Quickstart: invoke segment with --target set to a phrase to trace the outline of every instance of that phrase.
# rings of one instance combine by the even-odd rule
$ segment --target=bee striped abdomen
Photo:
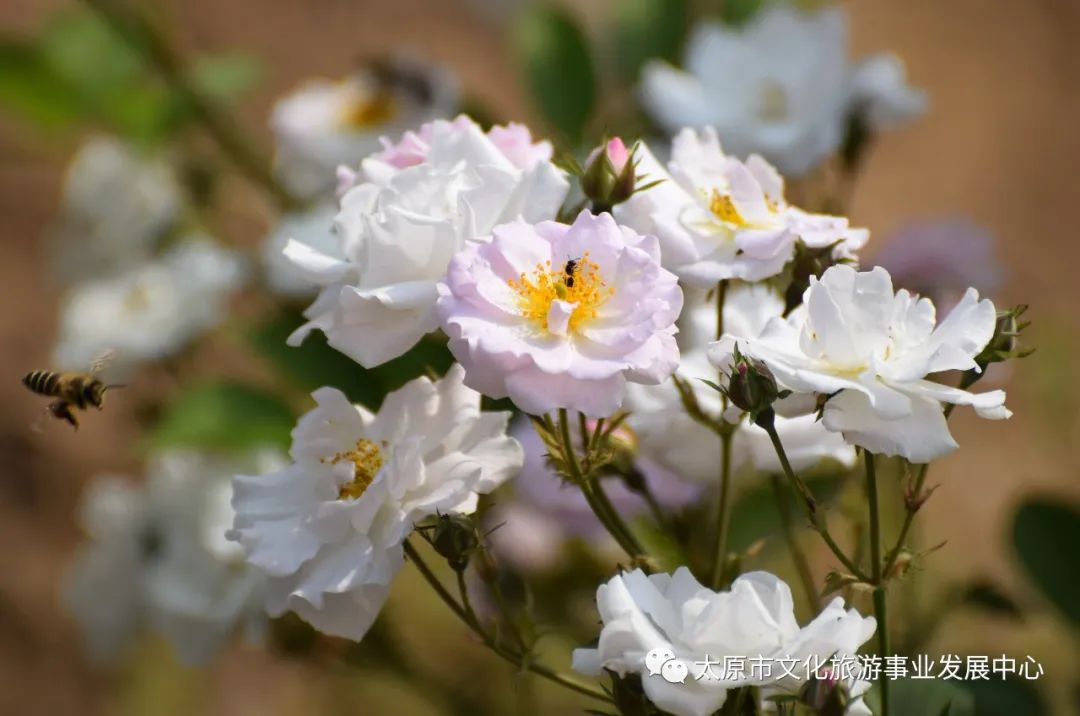
[[[36,370],[25,375],[22,382],[26,386],[31,390],[36,393],[48,396],[57,396],[60,379],[60,374],[51,371],[43,370]]]

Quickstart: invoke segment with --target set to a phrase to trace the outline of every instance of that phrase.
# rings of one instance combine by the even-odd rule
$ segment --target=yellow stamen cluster
[[[758,225],[745,219],[738,210],[730,194],[724,194],[714,189],[711,194],[709,205],[710,210],[720,221],[732,224],[740,228],[756,228]],[[766,207],[770,213],[775,214],[780,210],[778,201],[766,195],[765,199]]]
[[[543,330],[548,332],[548,316],[552,302],[558,299],[576,304],[569,319],[568,331],[575,332],[589,321],[597,317],[599,309],[614,293],[614,287],[608,287],[601,277],[599,265],[591,260],[587,251],[580,259],[570,260],[553,267],[550,260],[537,264],[531,275],[522,272],[518,279],[510,279],[507,284],[518,294],[518,306],[521,314]],[[569,264],[572,270],[568,273],[566,269]]]
[[[721,193],[717,190],[713,190],[710,200],[709,207],[710,211],[718,218],[722,221],[743,227],[747,226],[747,224],[735,205],[730,195]]]
[[[391,93],[384,91],[379,91],[372,96],[365,98],[359,98],[347,108],[342,118],[342,124],[346,127],[356,129],[365,129],[384,124],[392,120],[397,114],[397,104]]]
[[[354,478],[340,487],[338,497],[342,500],[359,498],[373,482],[384,461],[381,448],[386,447],[386,443],[379,444],[365,438],[359,438],[354,449],[336,454],[331,458],[323,458],[323,463],[336,464],[343,461],[353,462],[354,468]]]

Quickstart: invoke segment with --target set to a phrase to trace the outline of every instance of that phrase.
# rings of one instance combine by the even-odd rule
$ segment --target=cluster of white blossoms
[[[866,243],[870,233],[865,229],[850,227],[847,218],[808,213],[785,202],[783,178],[767,161],[753,154],[744,162],[723,152],[716,130],[709,127],[698,132],[684,128],[675,137],[666,171],[646,147],[639,148],[639,172],[662,183],[635,195],[615,209],[616,216],[627,225],[659,237],[664,265],[689,286],[711,287],[721,280],[759,281],[777,275],[792,258],[797,240],[813,250],[831,247],[835,259],[849,258]]]
[[[631,413],[627,421],[639,437],[643,453],[687,479],[702,483],[716,480],[717,445],[714,432],[687,414],[678,391],[669,381],[657,386],[634,385],[629,387],[626,407]],[[717,368],[709,361],[707,347],[716,335],[716,304],[696,292],[697,300],[687,306],[680,324],[679,340],[682,351],[677,374],[687,381],[698,404],[711,415],[722,416],[724,407],[721,394],[703,382],[716,380]],[[855,462],[855,450],[838,434],[830,433],[814,414],[776,416],[775,425],[794,470],[804,470],[826,462],[850,467]],[[785,304],[776,292],[766,284],[743,284],[728,290],[723,309],[723,324],[727,335],[749,340],[757,338],[771,319],[781,317]],[[762,473],[778,474],[782,471],[776,452],[766,431],[748,421],[739,421],[732,438],[732,469],[738,472],[748,467]],[[793,315],[804,311],[800,306]]]
[[[835,598],[804,628],[796,623],[792,593],[785,583],[767,572],[748,572],[736,578],[728,591],[716,592],[701,585],[685,566],[670,574],[647,575],[640,570],[621,573],[597,589],[597,604],[603,625],[596,648],[576,649],[572,658],[576,671],[599,676],[605,668],[621,675],[641,675],[644,692],[655,705],[675,716],[710,716],[723,706],[730,690],[745,686],[759,686],[763,701],[776,694],[795,694],[802,684],[798,678],[780,671],[729,673],[717,668],[704,675],[702,664],[722,662],[732,657],[742,657],[748,665],[753,659],[805,661],[810,658],[853,657],[875,632],[876,620],[844,607],[843,598]],[[656,649],[683,665],[694,678],[669,680],[650,673],[645,656]],[[853,698],[845,713],[854,715],[871,713],[860,698],[870,683],[854,682],[847,685]]]
[[[87,140],[70,164],[60,199],[59,216],[50,234],[54,269],[64,289],[60,309],[59,333],[53,352],[53,365],[62,370],[85,371],[104,353],[113,354],[112,369],[120,373],[138,364],[174,355],[224,319],[229,297],[241,287],[248,274],[242,255],[215,242],[184,210],[184,189],[169,154],[152,152],[104,135]]]
[[[67,578],[63,600],[82,628],[90,656],[102,662],[117,662],[144,628],[164,635],[184,664],[205,664],[213,658],[232,635],[239,631],[250,640],[259,640],[265,624],[264,599],[265,578],[261,571],[245,563],[241,548],[224,537],[234,518],[231,506],[232,476],[239,470],[268,470],[281,463],[282,455],[263,450],[240,459],[225,459],[198,452],[165,452],[151,457],[144,485],[116,476],[97,477],[83,498],[80,523],[90,540],[82,549]]]
[[[445,277],[450,260],[469,240],[489,234],[495,226],[519,218],[532,222],[554,218],[570,186],[566,178],[550,161],[552,149],[548,142],[534,143],[526,127],[515,125],[484,131],[464,115],[453,121],[436,120],[361,162],[359,173],[347,178],[341,188],[340,209],[333,224],[338,250],[330,253],[300,242],[290,242],[284,251],[300,271],[323,288],[305,314],[310,321],[293,335],[292,342],[298,343],[315,327],[325,332],[329,344],[366,367],[374,367],[406,352],[428,333],[440,327],[436,311],[437,283]]]
[[[644,69],[639,95],[648,113],[672,135],[685,127],[716,127],[728,148],[740,155],[760,152],[790,177],[805,174],[840,147],[853,115],[873,131],[889,128],[926,111],[925,94],[906,85],[903,64],[893,55],[878,53],[851,67],[847,54],[847,17],[843,8],[835,5],[809,12],[783,3],[769,3],[746,27],[732,28],[716,21],[699,23],[687,41],[683,70],[654,59]]]
[[[522,464],[521,446],[505,433],[510,414],[480,411],[480,394],[464,386],[461,367],[455,367],[440,381],[418,378],[387,396],[377,415],[350,403],[339,390],[324,387],[312,394],[318,406],[302,417],[293,433],[292,464],[272,474],[235,477],[236,520],[228,536],[242,545],[249,561],[268,575],[267,609],[273,616],[292,610],[325,633],[359,640],[367,632],[388,596],[391,581],[404,563],[403,543],[419,521],[432,516],[475,512],[479,494],[486,493],[517,474]]]
[[[880,55],[849,65],[844,11],[768,3],[747,26],[702,23],[689,39],[684,70],[649,61],[638,89],[646,109],[672,138],[669,147],[608,137],[579,164],[518,123],[486,128],[457,111],[457,84],[444,70],[406,61],[369,64],[344,80],[311,82],[274,108],[275,173],[261,173],[272,194],[288,206],[262,247],[262,286],[280,297],[310,302],[287,344],[297,346],[316,330],[383,396],[382,385],[397,384],[374,414],[331,384],[313,391],[314,406],[297,418],[288,455],[256,454],[239,461],[195,452],[154,457],[144,486],[103,479],[88,494],[82,520],[91,540],[73,569],[66,598],[96,656],[115,659],[145,625],[164,633],[186,663],[206,662],[236,631],[258,632],[267,619],[293,612],[324,634],[360,641],[372,627],[408,559],[483,643],[506,660],[599,700],[649,699],[632,713],[708,716],[753,694],[762,712],[797,699],[820,714],[866,714],[869,683],[842,676],[812,681],[789,674],[723,673],[693,680],[657,678],[650,653],[684,674],[710,659],[824,660],[855,656],[886,619],[886,586],[901,568],[910,521],[924,499],[922,470],[905,497],[906,519],[894,550],[881,552],[875,454],[925,464],[957,448],[946,422],[953,405],[970,406],[981,418],[1008,419],[1004,391],[969,392],[988,364],[1016,354],[1017,310],[1001,313],[971,288],[939,323],[932,301],[895,288],[887,270],[857,267],[870,233],[843,217],[801,208],[787,198],[784,177],[806,174],[840,149],[851,171],[856,141],[923,111],[924,96],[907,86],[898,59]],[[168,161],[100,139],[83,151],[66,184],[61,240],[88,234],[87,252],[67,252],[82,280],[67,286],[54,365],[81,371],[107,350],[125,365],[173,356],[222,320],[248,269],[238,255],[206,238]],[[522,572],[551,568],[567,535],[577,536],[614,576],[595,593],[602,624],[596,646],[575,650],[572,667],[582,675],[614,674],[611,692],[537,663],[529,605],[512,615],[501,594],[500,559]],[[800,628],[788,585],[765,571],[738,573],[760,553],[727,544],[744,477],[773,477],[783,532],[813,612]],[[825,511],[798,472],[846,478],[860,448],[865,454],[872,555],[849,557],[829,534]],[[876,617],[864,617],[838,597],[825,606],[787,508],[789,483],[808,521],[842,564],[825,586],[873,596]],[[458,595],[446,589],[417,546],[422,539],[456,572]],[[509,400],[533,439],[520,441],[508,431],[513,411],[482,410],[483,400]],[[402,371],[430,349],[439,353],[423,377]],[[827,710],[806,701],[820,680],[833,701]],[[489,541],[493,515],[512,523]],[[488,590],[475,613],[466,569],[473,588]],[[481,499],[517,477],[516,489]]]
[[[780,174],[759,155],[743,161],[724,152],[714,129],[680,131],[665,167],[644,144],[629,150],[617,139],[589,157],[622,177],[632,165],[637,188],[608,211],[581,210],[568,224],[558,220],[571,178],[552,163],[552,149],[519,124],[485,131],[465,116],[425,124],[361,161],[358,169],[339,169],[339,207],[327,242],[287,241],[283,254],[309,279],[322,287],[293,343],[318,328],[336,348],[369,369],[404,354],[426,334],[442,330],[457,364],[438,382],[420,378],[390,396],[375,417],[329,387],[313,394],[318,406],[302,418],[293,436],[292,465],[271,475],[236,478],[236,521],[230,536],[242,544],[250,562],[267,574],[270,613],[293,610],[324,632],[360,639],[387,598],[410,532],[431,517],[474,512],[478,497],[518,473],[522,449],[506,432],[507,415],[480,412],[480,395],[508,399],[534,417],[573,411],[593,421],[625,411],[640,454],[692,483],[716,480],[716,424],[730,423],[733,468],[776,473],[784,469],[769,434],[703,381],[732,370],[734,350],[770,370],[782,395],[773,425],[795,470],[822,464],[853,465],[856,446],[917,461],[933,459],[955,446],[944,423],[942,401],[973,405],[984,417],[1007,417],[1001,391],[976,395],[926,379],[932,373],[978,369],[974,359],[995,334],[995,310],[972,291],[938,327],[931,302],[894,290],[884,269],[860,272],[852,266],[869,233],[841,217],[810,213],[787,203]],[[628,572],[598,592],[604,626],[598,650],[580,650],[574,662],[584,671],[641,672],[645,652],[665,644],[681,659],[703,652],[751,656],[855,653],[875,625],[834,601],[805,629],[795,625],[788,587],[766,573],[744,575],[725,593],[703,589],[683,567],[671,577]],[[689,686],[646,679],[646,694],[674,714],[711,714],[741,682]],[[828,269],[810,278],[801,305],[781,293],[794,262],[807,250]],[[677,390],[671,376],[681,375],[698,409],[713,417],[713,430],[687,411],[685,390]],[[715,287],[725,281],[721,340],[717,339]],[[754,682],[764,690],[791,692],[798,684]],[[848,684],[856,697],[866,686]]]
[[[155,245],[177,220],[182,208],[182,191],[174,170],[164,158],[145,153],[115,138],[97,135],[86,141],[67,168],[61,199],[59,219],[50,234],[56,273],[65,285],[88,279],[106,277],[137,266],[153,256]]]
[[[113,367],[122,371],[138,363],[164,358],[177,352],[206,330],[218,325],[225,317],[228,299],[242,282],[245,272],[241,257],[201,236],[191,236],[159,256],[116,275],[85,281],[70,289],[63,302],[58,339],[53,358],[54,365],[64,370],[85,370],[103,353],[110,352],[115,355]]]
[[[812,279],[804,297],[805,310],[786,319],[773,317],[757,337],[745,338],[729,335],[710,348],[710,356],[718,365],[726,365],[735,346],[745,355],[762,361],[772,372],[779,386],[797,393],[827,397],[821,422],[828,430],[842,434],[847,442],[877,453],[902,456],[912,462],[927,463],[958,447],[948,429],[942,403],[971,406],[983,418],[1002,419],[1010,417],[1002,389],[977,394],[926,379],[928,375],[945,371],[979,371],[975,358],[994,336],[997,315],[992,302],[971,289],[940,324],[936,324],[934,303],[901,290],[894,293],[890,275],[880,267],[864,273],[840,264],[827,270],[820,279]]]
[[[400,57],[369,63],[343,79],[311,79],[280,100],[274,108],[270,122],[275,135],[277,173],[288,189],[301,198],[314,199],[334,188],[334,174],[338,166],[355,164],[379,149],[382,137],[405,131],[424,122],[455,113],[458,102],[457,79],[444,67],[426,64],[411,58]]]

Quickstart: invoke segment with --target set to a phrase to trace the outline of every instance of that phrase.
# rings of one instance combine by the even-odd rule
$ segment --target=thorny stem
[[[817,503],[806,484],[796,475],[791,466],[778,434],[772,422],[757,423],[766,430],[774,447],[783,470],[786,476],[801,496],[804,507],[812,527],[816,530],[828,547],[849,572],[861,581],[869,582],[870,578],[849,558],[836,542],[829,532],[825,520],[817,511]]]
[[[191,83],[182,59],[177,51],[159,29],[136,11],[112,0],[84,0],[90,7],[152,63],[180,100],[189,107],[223,151],[248,178],[265,190],[282,209],[296,208],[298,202],[276,179],[263,154],[249,142],[245,133],[228,113]]]
[[[906,506],[906,512],[896,542],[886,558],[883,573],[887,577],[891,574],[902,551],[913,524],[914,518],[922,503],[923,492],[930,463],[922,463],[919,468],[911,493],[912,499]],[[982,374],[971,372],[965,372],[958,385],[958,389],[965,390],[970,387],[980,378]],[[955,404],[947,404],[944,409],[944,415],[947,421],[955,407]]]
[[[580,465],[572,442],[568,412],[565,408],[560,408],[558,415],[558,427],[563,455],[571,481],[580,486],[581,490],[594,514],[623,550],[634,560],[639,560],[645,556],[645,552],[631,531],[614,508],[602,487],[593,475],[586,475]]]
[[[770,478],[772,483],[783,534],[799,576],[807,602],[812,614],[817,614],[820,609],[818,595],[813,576],[807,558],[796,537],[793,526],[793,519],[787,495],[784,490],[779,476],[774,474]]]
[[[886,586],[883,579],[881,541],[881,531],[875,463],[875,455],[868,450],[864,450],[867,495],[869,504],[871,559],[871,577],[874,588],[873,601],[879,639],[879,649],[883,660],[890,655]],[[880,685],[882,716],[889,716],[890,704],[888,679],[880,679]]]
[[[532,661],[524,654],[518,654],[499,645],[489,633],[470,615],[470,611],[460,605],[443,585],[421,557],[411,542],[405,540],[404,549],[406,555],[444,603],[496,654],[516,667],[529,670],[536,674],[576,692],[604,702],[611,703],[611,698],[600,688],[581,681],[572,675],[563,673]]]

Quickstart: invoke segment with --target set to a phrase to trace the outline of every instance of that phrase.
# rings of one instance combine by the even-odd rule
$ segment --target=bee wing
[[[90,376],[95,376],[104,370],[112,361],[116,354],[115,349],[106,349],[98,354],[92,361],[89,372]]]
[[[44,434],[45,430],[44,427],[47,421],[53,417],[52,407],[51,404],[43,407],[36,418],[31,424],[31,430],[37,434]]]

